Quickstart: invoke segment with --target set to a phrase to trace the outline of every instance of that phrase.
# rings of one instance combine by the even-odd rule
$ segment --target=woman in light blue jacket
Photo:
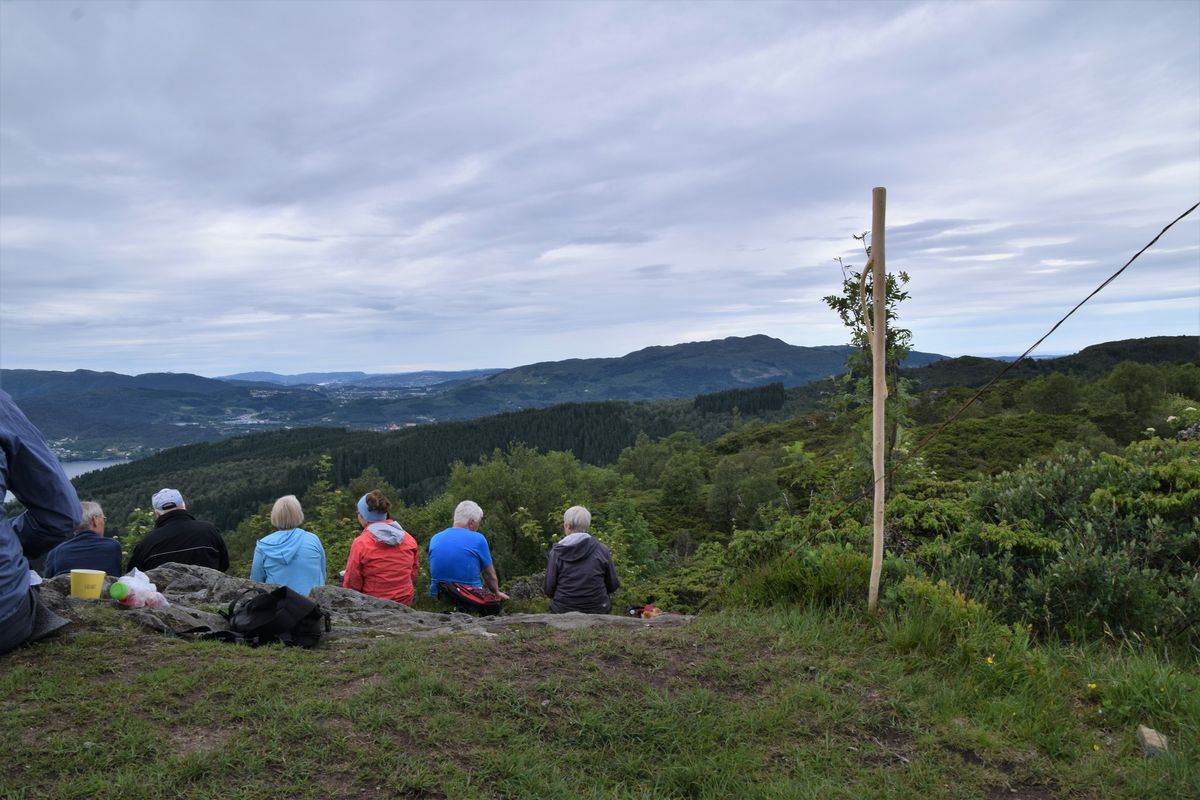
[[[326,560],[323,547],[317,535],[297,527],[303,522],[304,516],[300,503],[293,494],[278,499],[272,508],[271,521],[277,531],[257,541],[250,576],[251,580],[287,586],[302,595],[308,595],[313,587],[325,584]]]

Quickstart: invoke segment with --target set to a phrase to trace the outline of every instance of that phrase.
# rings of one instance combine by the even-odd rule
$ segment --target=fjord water
[[[120,464],[129,463],[132,459],[122,458],[117,459],[84,460],[78,461],[60,461],[63,468],[69,478],[74,478],[86,473],[103,469]]]
[[[68,477],[72,479],[86,473],[129,462],[133,459],[121,458],[117,459],[83,460],[79,461],[59,461]],[[0,505],[13,498],[6,491],[0,499]]]

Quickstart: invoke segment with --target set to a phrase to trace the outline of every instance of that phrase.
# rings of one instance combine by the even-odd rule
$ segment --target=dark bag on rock
[[[486,616],[498,614],[502,607],[504,600],[500,595],[485,588],[461,583],[444,581],[438,583],[438,598],[449,601],[460,610],[470,613],[476,613]]]
[[[289,646],[314,647],[320,640],[323,633],[331,630],[330,615],[317,603],[285,586],[281,586],[273,590],[250,589],[231,602],[228,611],[220,612],[229,622],[230,630],[239,637],[234,639],[254,646],[279,642]],[[246,598],[249,593],[255,593],[253,597]]]

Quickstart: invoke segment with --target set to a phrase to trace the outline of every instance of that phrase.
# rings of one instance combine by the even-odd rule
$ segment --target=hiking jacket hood
[[[585,532],[573,532],[553,546],[549,554],[543,589],[551,601],[551,610],[556,613],[579,611],[587,613],[607,613],[611,608],[610,594],[616,591],[620,585],[611,554],[606,545]]]
[[[557,550],[559,562],[574,563],[592,557],[602,545],[599,541],[586,532],[573,532],[554,545],[553,550]]]
[[[370,523],[365,530],[383,545],[392,546],[399,546],[408,534],[399,524],[391,520]]]
[[[283,531],[278,531],[262,539],[257,543],[256,548],[261,551],[264,557],[273,559],[284,565],[288,565],[294,562],[302,550],[306,540],[301,529],[297,528]]]

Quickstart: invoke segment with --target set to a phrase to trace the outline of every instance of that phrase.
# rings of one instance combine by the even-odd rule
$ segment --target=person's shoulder
[[[211,537],[218,538],[223,538],[223,535],[216,525],[208,521],[194,518],[189,519],[185,518],[182,521],[184,526],[189,530],[203,533]]]

